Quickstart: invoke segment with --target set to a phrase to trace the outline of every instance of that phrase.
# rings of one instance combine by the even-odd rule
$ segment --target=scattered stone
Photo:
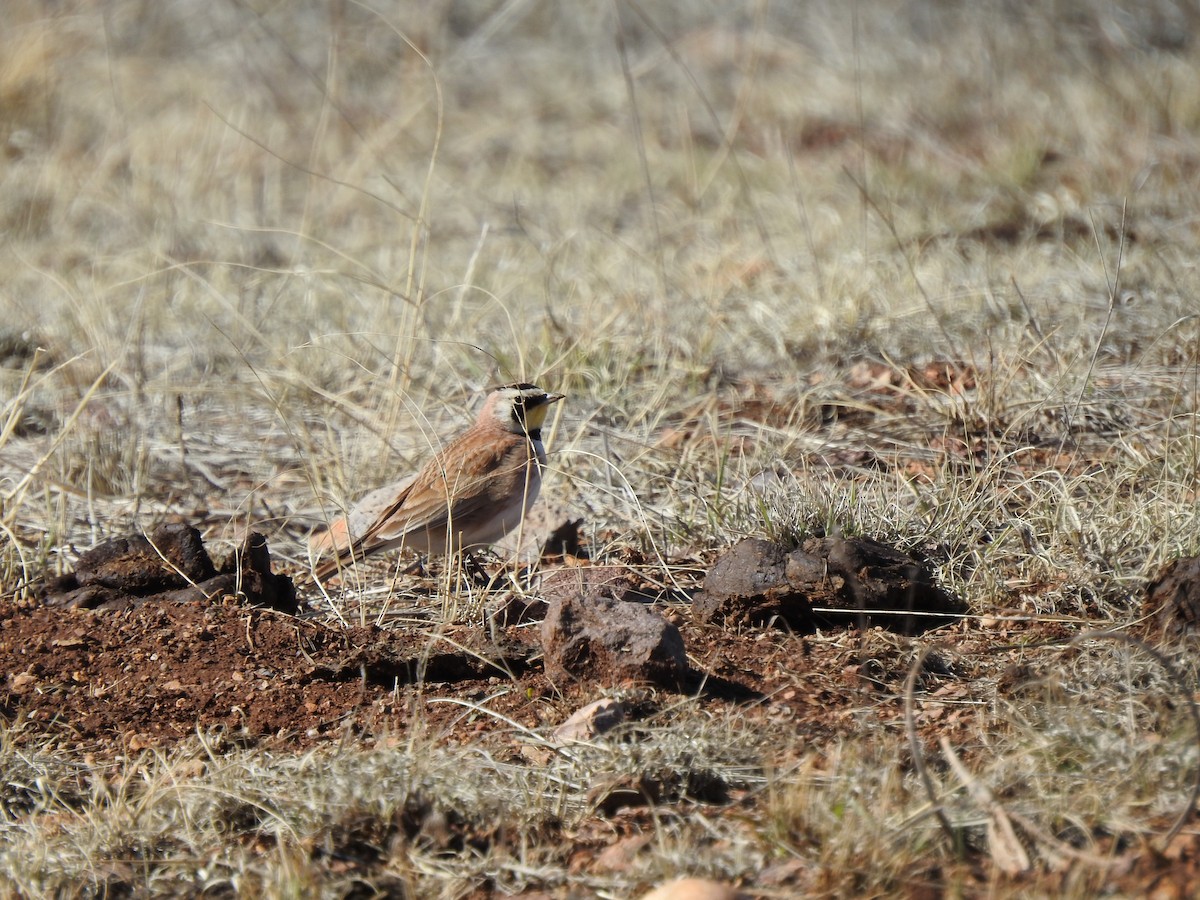
[[[551,601],[541,628],[545,671],[552,681],[588,680],[604,684],[648,682],[678,688],[689,670],[682,638],[678,629],[647,605],[620,600],[604,594],[578,592],[572,595],[558,595]]]
[[[167,603],[211,602],[227,595],[244,596],[249,603],[293,613],[298,609],[294,585],[288,576],[272,573],[270,556],[264,536],[252,532],[219,573],[213,564],[196,529],[182,524],[161,525],[148,537],[134,536],[111,539],[81,554],[74,573],[55,579],[46,585],[44,602],[46,606],[114,611],[127,609],[150,600]]]
[[[617,726],[625,720],[626,712],[624,705],[615,699],[603,698],[579,709],[553,731],[551,739],[559,743],[566,743],[591,740]]]
[[[1166,563],[1146,588],[1142,610],[1143,632],[1161,637],[1177,637],[1200,629],[1200,557],[1181,557]]]
[[[28,672],[9,675],[9,684],[12,690],[19,693],[26,688],[36,684],[38,680],[37,676]]]
[[[206,772],[208,767],[204,759],[196,758],[184,760],[175,765],[172,770],[172,774],[176,777],[187,778],[198,778]]]
[[[769,624],[777,622],[800,631],[841,623],[878,624],[893,630],[914,633],[946,623],[939,616],[909,615],[904,613],[951,613],[965,611],[965,604],[939,587],[925,564],[896,549],[869,538],[809,538],[791,552],[778,543],[757,539],[744,539],[720,557],[709,572],[692,608],[700,622]]]
[[[706,879],[690,878],[681,878],[657,888],[644,895],[642,900],[735,900],[737,894],[732,888]]]
[[[523,744],[517,748],[518,754],[525,763],[537,767],[546,767],[552,762],[556,755],[554,751],[543,745]]]

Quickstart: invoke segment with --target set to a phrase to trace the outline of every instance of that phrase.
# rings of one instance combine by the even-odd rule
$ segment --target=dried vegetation
[[[361,675],[304,712],[306,731],[249,732],[228,705],[169,734],[89,724],[67,701],[97,690],[87,652],[117,653],[137,636],[126,613],[79,613],[45,645],[83,662],[54,676],[11,669],[0,697],[0,884],[15,895],[484,896],[629,897],[676,874],[709,875],[757,896],[1196,894],[1200,889],[1200,833],[1188,815],[1198,772],[1195,639],[1144,628],[1143,590],[1169,559],[1199,553],[1200,387],[1200,10],[1191,2],[773,4],[472,2],[8,1],[0,35],[0,641],[10,648],[42,585],[103,539],[182,520],[231,553],[255,527],[286,572],[306,571],[305,534],[369,488],[396,479],[466,419],[484,386],[529,378],[570,395],[548,427],[550,519],[579,519],[587,557],[630,567],[680,625],[696,681],[681,693],[594,685],[557,692],[462,637],[494,630],[490,603],[531,592],[517,576],[485,587],[447,571],[427,579],[371,575],[345,593],[305,595],[305,627],[392,631],[427,647],[468,646],[490,671],[462,684]],[[969,612],[918,638],[850,627],[799,635],[760,624],[723,628],[692,621],[687,600],[720,550],[749,535],[779,540],[865,535],[921,555]],[[597,695],[618,696],[630,714],[613,733],[578,745],[555,744],[551,729]],[[238,644],[227,690],[273,693],[269,661]],[[103,687],[153,713],[133,676]],[[231,636],[241,611],[211,612]],[[166,639],[172,666],[194,648]]]

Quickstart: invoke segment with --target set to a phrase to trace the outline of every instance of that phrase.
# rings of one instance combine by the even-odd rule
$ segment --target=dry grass
[[[306,530],[369,488],[397,477],[468,416],[484,385],[533,378],[571,397],[552,427],[552,493],[584,511],[598,556],[634,546],[665,571],[746,534],[867,533],[928,553],[975,614],[1060,617],[1084,627],[1129,625],[1145,580],[1167,558],[1198,551],[1200,95],[1195,5],[1066,0],[1053,4],[664,4],[432,3],[78,2],[10,2],[0,37],[0,590],[15,598],[99,539],[178,514],[206,524],[210,540],[235,542],[249,522],[268,533],[274,553],[303,567]],[[5,734],[1,884],[25,896],[138,889],[285,896],[347,892],[337,854],[378,853],[394,895],[456,897],[476,888],[566,890],[566,861],[550,849],[581,823],[590,786],[625,771],[705,772],[756,801],[763,818],[665,816],[637,865],[585,883],[600,896],[617,896],[679,870],[746,878],[784,859],[803,862],[814,894],[883,894],[967,883],[969,868],[943,838],[895,730],[865,728],[860,742],[811,748],[681,704],[622,740],[528,767],[437,744],[436,735],[397,736],[384,750],[345,745],[294,759],[205,744],[99,764]],[[1179,810],[1198,762],[1175,691],[1132,647],[1081,650],[1062,676],[988,710],[966,759],[993,791],[1056,833],[1146,835]],[[932,362],[976,373],[968,390],[912,382],[883,393],[853,379],[857,363],[911,373]],[[436,806],[451,834],[501,820],[507,833],[475,849],[406,831],[405,804]],[[934,773],[963,841],[978,844],[984,819],[947,768]],[[1084,896],[1108,876],[1087,866],[1064,889]],[[1028,650],[1034,667],[1055,667],[1062,649]]]

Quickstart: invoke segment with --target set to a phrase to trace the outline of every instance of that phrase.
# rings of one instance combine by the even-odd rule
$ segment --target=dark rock
[[[298,609],[294,584],[288,576],[272,573],[270,556],[264,536],[252,532],[218,574],[203,546],[198,530],[185,525],[164,525],[147,537],[136,536],[112,539],[82,554],[75,573],[48,581],[43,593],[46,606],[103,610],[121,610],[149,601],[168,603],[210,602],[229,595],[242,597],[250,603],[292,613]]]
[[[931,572],[923,562],[895,548],[872,539],[859,537],[847,539],[809,539],[802,548],[825,556],[831,576],[844,579],[844,588],[831,607],[863,615],[863,624],[880,624],[893,630],[914,633],[946,623],[949,619],[917,614],[960,613],[966,610],[965,604],[937,585]],[[834,615],[825,614],[832,621],[846,621]]]
[[[1143,602],[1141,631],[1149,636],[1162,637],[1177,637],[1200,630],[1200,557],[1182,557],[1168,562],[1160,569],[1156,577],[1147,585]]]
[[[545,618],[547,604],[540,598],[514,593],[498,601],[489,601],[485,606],[485,615],[491,624],[498,627],[505,628],[536,622]]]
[[[298,608],[294,583],[288,576],[272,572],[271,560],[266,538],[257,532],[250,532],[236,554],[224,567],[223,575],[235,575],[234,589],[224,592],[244,595],[251,603],[290,613],[296,612]]]
[[[678,688],[686,675],[688,667],[682,639],[678,629],[647,605],[615,599],[609,596],[576,594],[557,597],[551,602],[541,628],[545,671],[552,681],[588,680],[605,684],[628,683],[651,683]]]
[[[148,538],[140,535],[111,539],[83,553],[77,562],[75,576],[80,586],[100,586],[139,596],[180,588],[212,578],[216,573],[196,528],[182,524],[166,524],[155,529]]]
[[[702,591],[694,598],[693,611],[701,622],[765,624],[778,619],[794,628],[808,630],[812,627],[809,597],[817,589],[824,567],[805,558],[790,561],[788,552],[780,545],[766,540],[750,538],[741,541],[720,557],[707,574]],[[807,593],[793,588],[788,576],[789,561],[798,573],[811,571],[811,584]]]
[[[810,538],[791,552],[777,543],[756,539],[745,539],[720,557],[709,572],[692,608],[701,622],[766,624],[779,623],[804,632],[823,625],[857,622],[865,626],[875,620],[886,627],[911,633],[946,623],[946,619],[911,613],[951,613],[965,610],[964,604],[937,586],[926,566],[906,553],[868,538]]]
[[[99,585],[80,586],[64,590],[58,590],[47,595],[44,601],[46,606],[68,609],[117,610],[131,608],[137,600],[119,591]]]

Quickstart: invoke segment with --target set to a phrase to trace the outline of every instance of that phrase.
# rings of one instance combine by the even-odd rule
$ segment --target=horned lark
[[[446,445],[415,476],[368,493],[345,517],[332,522],[328,530],[314,535],[309,544],[317,555],[335,554],[313,571],[319,582],[367,555],[403,546],[432,554],[450,554],[495,542],[518,525],[539,494],[546,456],[540,433],[550,405],[564,398],[526,382],[497,387],[490,392],[473,425]]]

